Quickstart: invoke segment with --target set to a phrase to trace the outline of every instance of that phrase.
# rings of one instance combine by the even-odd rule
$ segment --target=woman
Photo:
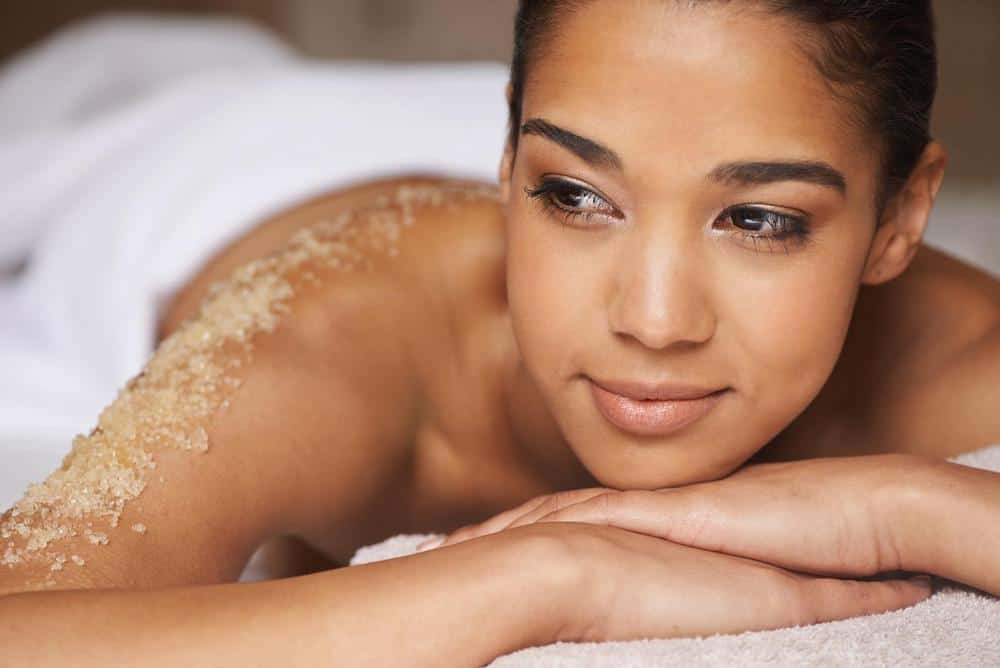
[[[182,662],[209,655],[218,665],[346,663],[478,664],[517,648],[561,640],[599,640],[738,632],[841,618],[909,606],[929,595],[928,572],[998,593],[1000,476],[940,461],[999,439],[992,380],[1000,369],[1000,308],[996,280],[920,244],[944,172],[946,152],[926,134],[936,71],[929,3],[705,2],[521,2],[510,90],[511,131],[500,169],[500,188],[419,177],[367,184],[317,200],[263,223],[217,257],[177,294],[162,321],[160,348],[56,471],[4,516],[0,607],[5,655],[37,663]],[[472,522],[441,548],[390,561],[247,585],[232,584],[255,546],[277,536],[294,536],[323,558],[342,565],[358,547],[395,533],[451,530]]]

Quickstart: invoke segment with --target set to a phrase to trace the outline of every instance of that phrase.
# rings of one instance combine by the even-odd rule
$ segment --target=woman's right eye
[[[545,178],[537,186],[525,188],[526,193],[529,197],[538,201],[549,211],[567,221],[571,221],[581,217],[588,221],[595,215],[616,218],[623,217],[617,208],[593,190],[581,184],[561,178]]]

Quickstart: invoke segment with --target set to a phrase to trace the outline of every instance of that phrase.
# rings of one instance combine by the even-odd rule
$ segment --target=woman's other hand
[[[547,640],[587,642],[714,635],[796,626],[885,612],[913,605],[930,595],[929,579],[859,581],[803,575],[747,559],[697,549],[613,527],[565,522],[520,527],[449,548],[425,553],[429,557],[489,543],[491,552],[508,544],[521,567],[535,573],[557,573],[547,580],[563,583],[549,599],[551,603],[545,618],[537,620],[539,627],[552,627],[551,614],[561,617],[556,637]]]
[[[721,480],[653,491],[619,491],[603,488],[573,490],[537,498],[479,524],[463,528],[446,537],[443,546],[499,531],[540,522],[578,522],[614,526],[688,546],[744,557],[803,572],[845,576],[867,576],[895,570],[921,570],[922,555],[914,554],[921,530],[920,513],[907,511],[920,507],[919,497],[932,492],[941,462],[913,455],[887,455],[817,459],[749,466]]]

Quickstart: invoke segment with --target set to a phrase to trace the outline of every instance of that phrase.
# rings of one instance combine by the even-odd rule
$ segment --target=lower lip
[[[719,391],[701,398],[682,400],[637,400],[608,391],[592,381],[589,381],[596,405],[603,416],[615,426],[627,432],[641,436],[664,436],[678,431],[707,415],[719,402],[728,390]]]

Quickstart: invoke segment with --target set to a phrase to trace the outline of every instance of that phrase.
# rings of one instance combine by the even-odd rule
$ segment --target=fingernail
[[[438,537],[440,538],[434,538],[421,542],[417,547],[416,552],[423,552],[435,548],[439,546],[444,542],[445,538]]]

